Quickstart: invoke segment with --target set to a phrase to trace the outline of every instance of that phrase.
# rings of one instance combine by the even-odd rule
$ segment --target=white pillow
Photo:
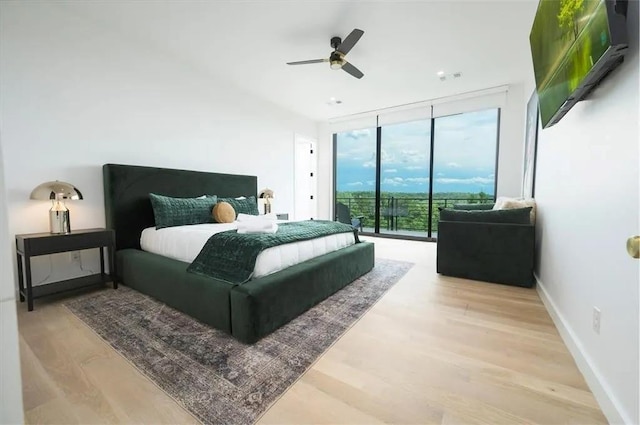
[[[520,198],[498,197],[495,204],[493,208],[494,210],[505,209],[511,209],[532,207],[530,214],[530,223],[535,226],[536,214],[536,204],[535,199],[531,198],[526,199]]]

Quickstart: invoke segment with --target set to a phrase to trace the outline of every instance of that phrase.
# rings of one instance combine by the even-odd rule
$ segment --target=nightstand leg
[[[117,273],[116,269],[115,252],[115,248],[112,244],[112,246],[110,246],[108,251],[109,257],[109,271],[111,275],[112,278],[113,288],[116,289],[118,288]]]
[[[25,300],[24,292],[25,292],[24,284],[23,267],[23,263],[22,265],[23,260],[21,255],[18,253],[16,254],[17,260],[18,277],[19,289],[19,296],[20,302],[24,302]]]
[[[100,270],[102,275],[106,274],[105,273],[104,258],[104,247],[100,247],[99,249],[100,253]]]
[[[26,255],[24,259],[25,259],[25,265],[26,285],[27,295],[28,311],[33,311],[33,303],[32,284],[31,271],[30,256]]]

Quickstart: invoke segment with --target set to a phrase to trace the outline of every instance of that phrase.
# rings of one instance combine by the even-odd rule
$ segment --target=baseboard
[[[558,310],[556,305],[549,295],[544,285],[540,280],[537,275],[534,275],[536,282],[536,289],[541,299],[552,319],[561,337],[568,348],[584,378],[603,412],[610,424],[633,424],[629,415],[625,412],[620,403],[614,396],[610,388],[586,351],[582,343],[564,317]]]

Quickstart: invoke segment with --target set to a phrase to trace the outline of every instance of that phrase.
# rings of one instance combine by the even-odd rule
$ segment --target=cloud
[[[358,182],[353,182],[347,183],[347,186],[362,186],[364,185],[363,182],[357,181]]]
[[[428,167],[425,165],[420,166],[412,165],[410,166],[403,167],[407,170],[424,170]]]
[[[383,171],[386,173],[396,173],[399,171],[396,169],[387,169]]]
[[[399,177],[394,177],[396,178],[386,178],[381,182],[383,185],[392,186],[401,186],[403,183],[403,179]]]
[[[358,139],[367,137],[371,134],[371,130],[369,129],[361,129],[359,130],[355,130],[347,132],[341,133],[340,134],[352,139]]]
[[[424,178],[425,177],[421,177],[417,178],[409,178],[405,179],[405,182],[413,183],[424,184],[428,182],[429,180],[429,178],[428,177]]]
[[[471,178],[439,178],[435,181],[442,184],[472,184],[483,185],[495,183],[493,178],[477,177],[473,177]]]
[[[455,162],[451,162],[447,163],[447,166],[451,168],[460,168],[461,166],[461,165]]]
[[[429,182],[429,178],[420,177],[408,178],[404,179],[400,177],[394,177],[392,178],[385,178],[381,183],[387,186],[407,186],[411,184],[423,185]]]
[[[438,177],[442,177],[446,174],[440,172],[436,174]]]
[[[373,186],[375,184],[375,180],[370,180],[366,182],[368,186]]]

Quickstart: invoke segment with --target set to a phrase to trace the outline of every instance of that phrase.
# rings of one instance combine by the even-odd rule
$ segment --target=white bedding
[[[214,234],[219,232],[236,229],[238,223],[214,223],[163,228],[158,230],[154,226],[143,230],[140,241],[142,250],[185,262],[191,263],[199,253],[208,239]],[[258,255],[254,270],[253,278],[264,276],[310,259],[354,244],[355,240],[353,232],[330,235],[315,239],[282,245],[267,249]]]

